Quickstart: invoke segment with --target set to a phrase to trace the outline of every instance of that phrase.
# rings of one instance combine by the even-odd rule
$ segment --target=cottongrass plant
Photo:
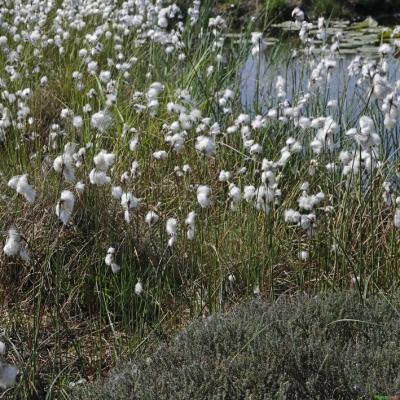
[[[304,14],[298,8],[292,13],[299,29],[299,50],[285,62],[304,65],[299,79],[277,73],[267,102],[258,97],[249,109],[242,108],[239,78],[242,64],[249,54],[257,60],[276,54],[259,32],[253,32],[252,21],[237,41],[228,35],[227,21],[221,16],[210,16],[210,4],[194,1],[185,14],[177,5],[162,1],[112,2],[105,0],[38,1],[28,5],[7,0],[0,8],[0,219],[1,223],[0,290],[3,299],[0,324],[13,344],[7,357],[18,363],[22,378],[13,393],[20,398],[67,398],[67,389],[83,379],[94,379],[106,373],[118,358],[142,349],[156,335],[164,335],[194,317],[227,307],[242,296],[272,296],[287,291],[356,288],[362,300],[369,292],[394,289],[398,284],[398,230],[400,226],[400,197],[398,191],[398,121],[400,84],[389,73],[396,42],[381,45],[375,59],[354,58],[346,72],[346,80],[357,84],[354,92],[333,93],[332,80],[344,75],[339,62],[341,33],[331,35],[324,18],[316,24],[304,21]]]

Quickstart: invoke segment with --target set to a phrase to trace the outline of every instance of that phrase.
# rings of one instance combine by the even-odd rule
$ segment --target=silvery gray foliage
[[[78,399],[192,399],[369,399],[380,393],[394,394],[400,387],[400,371],[398,367],[400,356],[400,320],[399,316],[400,300],[394,298],[372,297],[362,304],[359,297],[351,293],[311,296],[282,297],[273,302],[254,301],[225,314],[218,314],[193,323],[170,342],[163,345],[148,358],[144,357],[118,369],[103,383],[86,387],[72,394]]]
[[[0,359],[0,389],[7,389],[12,387],[16,385],[17,381],[18,373],[18,369],[13,365],[3,362]]]
[[[12,387],[16,385],[18,378],[19,373],[18,368],[2,360],[6,353],[6,346],[4,342],[0,341],[0,389],[7,389]]]

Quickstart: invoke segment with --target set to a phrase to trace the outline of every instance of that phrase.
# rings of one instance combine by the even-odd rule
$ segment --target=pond
[[[263,107],[268,107],[268,100],[273,93],[277,75],[283,76],[286,80],[288,99],[292,100],[294,94],[304,92],[311,72],[309,64],[310,58],[316,59],[321,53],[322,41],[314,40],[315,49],[312,56],[306,57],[301,53],[300,42],[293,39],[299,32],[294,23],[290,21],[273,26],[273,32],[277,35],[281,34],[282,38],[272,37],[266,39],[268,46],[265,52],[261,53],[254,57],[250,54],[243,67],[241,74],[241,97],[243,106],[248,109],[254,108],[254,103],[259,104]],[[356,85],[357,77],[350,77],[348,73],[348,67],[356,55],[373,60],[379,61],[379,46],[388,36],[389,28],[376,26],[371,20],[366,28],[354,29],[361,24],[352,25],[345,21],[330,21],[331,27],[326,30],[329,35],[333,35],[340,31],[344,34],[335,58],[337,65],[333,70],[329,86],[329,94],[339,97],[344,91],[349,92],[349,97],[357,100]],[[387,74],[391,81],[399,80],[399,59],[392,57],[389,63],[389,70]],[[297,56],[292,58],[293,48],[297,52]],[[310,35],[316,31],[311,30]]]
[[[292,21],[273,26],[274,37],[267,37],[265,41],[267,45],[265,50],[254,55],[250,54],[245,62],[241,71],[240,81],[241,89],[241,102],[245,110],[253,114],[266,114],[270,107],[276,106],[276,82],[278,76],[284,77],[285,83],[286,98],[291,104],[310,91],[308,87],[312,71],[323,59],[332,61],[334,66],[313,96],[317,96],[324,109],[330,100],[337,100],[341,103],[339,119],[342,125],[348,128],[354,126],[371,101],[373,101],[360,81],[360,76],[349,74],[349,70],[354,63],[355,56],[360,58],[359,67],[367,63],[375,64],[374,68],[382,75],[382,60],[379,53],[379,46],[385,42],[390,42],[393,50],[393,55],[384,59],[387,64],[384,75],[390,83],[394,84],[400,78],[399,61],[395,50],[400,41],[392,37],[390,28],[378,26],[371,18],[361,23],[353,25],[344,21],[331,21],[326,29],[328,37],[325,43],[315,38],[317,34],[316,29],[310,30],[309,35],[312,39],[313,51],[309,51],[310,46],[300,42],[298,38],[299,29]],[[341,39],[337,50],[333,53],[329,51],[331,38],[341,31]],[[385,139],[386,144],[390,147],[398,146],[397,136],[396,139]]]

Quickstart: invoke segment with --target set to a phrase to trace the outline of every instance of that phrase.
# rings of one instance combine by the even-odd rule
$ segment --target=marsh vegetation
[[[372,293],[390,292],[399,286],[400,173],[398,168],[400,83],[396,71],[400,29],[395,27],[375,35],[374,47],[369,52],[344,56],[342,45],[353,31],[348,27],[339,28],[324,18],[308,23],[298,7],[291,12],[297,39],[273,41],[255,29],[255,21],[250,19],[240,34],[231,34],[228,22],[221,15],[213,15],[211,4],[195,0],[184,13],[177,5],[162,1],[56,0],[29,2],[5,0],[0,7],[0,297],[1,356],[11,365],[17,365],[21,375],[18,384],[5,393],[20,398],[67,398],[71,385],[104,376],[117,361],[142,352],[195,318],[228,308],[252,296],[276,297],[282,293],[353,290],[361,303]]]

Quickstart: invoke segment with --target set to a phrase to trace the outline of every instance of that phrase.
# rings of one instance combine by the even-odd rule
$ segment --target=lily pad
[[[355,30],[360,30],[370,28],[374,28],[378,27],[378,22],[371,17],[370,16],[365,19],[365,20],[355,24],[350,27],[350,29]]]
[[[299,29],[293,21],[286,21],[276,24],[272,24],[272,28],[277,28],[286,31],[298,31]]]
[[[379,36],[379,39],[381,39],[385,41],[388,41],[392,39],[399,39],[400,37],[400,33],[393,35],[393,30],[386,28],[388,29],[384,29]]]

